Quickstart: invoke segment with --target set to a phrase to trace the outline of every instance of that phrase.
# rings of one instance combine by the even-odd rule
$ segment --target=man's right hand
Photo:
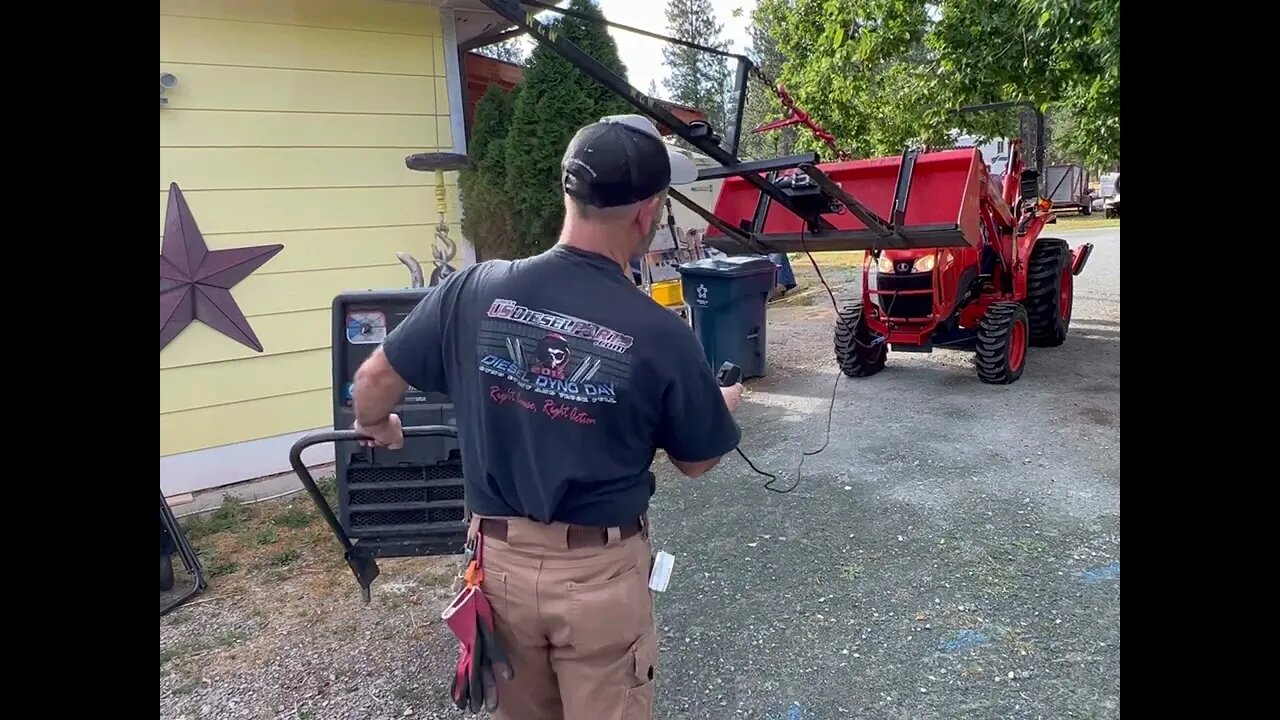
[[[363,426],[357,421],[352,428],[365,437],[359,440],[358,444],[363,447],[387,448],[394,450],[402,449],[404,442],[403,430],[401,420],[397,414],[392,413],[383,421],[371,426]]]
[[[672,464],[684,474],[691,478],[698,478],[714,467],[720,461],[721,456],[698,462],[682,461],[675,458],[668,453],[668,458]],[[734,412],[739,403],[743,388],[741,382],[731,386],[719,388],[726,406],[730,413]]]
[[[740,382],[731,386],[720,388],[725,403],[731,413],[735,412],[741,397],[743,390],[743,386]]]

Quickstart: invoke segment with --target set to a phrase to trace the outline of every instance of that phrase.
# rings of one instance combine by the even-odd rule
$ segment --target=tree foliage
[[[849,151],[862,156],[896,153],[909,141],[943,142],[951,129],[988,137],[1014,132],[1017,113],[955,114],[954,109],[964,105],[1024,99],[1063,118],[1055,142],[1060,151],[1097,168],[1119,160],[1119,0],[861,0],[761,0],[757,13],[764,18],[783,58],[780,78],[803,108],[835,134]],[[802,144],[821,150],[812,140],[802,137]]]
[[[481,259],[513,258],[519,255],[521,245],[510,200],[506,192],[506,142],[516,96],[520,90],[519,86],[510,93],[496,85],[491,85],[476,106],[469,146],[472,167],[460,173],[459,182],[462,194],[462,234],[471,241]]]
[[[606,115],[630,112],[628,105],[545,46],[539,45],[531,55],[520,93],[515,102],[505,148],[506,170],[505,188],[513,208],[520,254],[527,255],[542,251],[556,242],[564,218],[559,166],[565,149],[577,129]],[[603,26],[565,15],[553,23],[559,33],[612,71],[625,78],[627,70],[619,58],[616,45]],[[590,0],[572,0],[569,9],[602,18],[601,10]]]
[[[754,135],[751,130],[765,123],[784,118],[784,111],[773,89],[753,75],[749,79],[747,99],[743,114],[743,135],[738,153],[742,158],[760,159],[791,154],[797,144],[797,130],[791,127]],[[775,38],[770,16],[756,7],[751,15],[750,43],[745,53],[767,78],[777,78],[782,69],[782,56]]]
[[[1028,99],[1043,109],[1054,109],[1064,119],[1054,136],[1054,144],[1094,168],[1118,162],[1120,151],[1120,27],[1119,0],[1023,0],[995,3],[978,0],[947,0],[941,4],[941,17],[930,34],[930,45],[937,54],[943,82],[939,83],[949,99]],[[1004,29],[993,38],[991,28]]]
[[[756,12],[768,26],[783,62],[778,78],[804,110],[836,136],[841,147],[857,157],[900,152],[903,145],[926,129],[921,121],[930,104],[918,91],[928,80],[927,50],[924,41],[927,20],[926,5],[922,0],[761,0]],[[801,131],[797,146],[825,152],[825,145]],[[935,143],[945,136],[945,128],[932,133]]]
[[[701,50],[668,43],[662,52],[669,75],[664,81],[670,100],[702,110],[713,128],[724,138],[729,131],[726,108],[732,85],[727,59]],[[704,46],[728,51],[732,43],[721,38],[723,25],[718,23],[709,0],[668,0],[666,8],[667,31],[672,37]]]

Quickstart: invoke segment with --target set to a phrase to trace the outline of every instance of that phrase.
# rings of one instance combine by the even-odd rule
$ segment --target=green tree
[[[540,45],[532,53],[514,109],[506,144],[506,190],[514,212],[521,255],[535,254],[555,244],[564,218],[560,176],[560,164],[565,148],[577,129],[606,115],[630,112],[629,105],[588,77],[547,47]],[[616,44],[603,26],[576,18],[565,16],[554,22],[555,31],[624,79],[627,71],[618,55]],[[590,0],[572,0],[569,9],[602,18],[601,10]]]
[[[713,128],[723,138],[729,130],[725,103],[731,92],[731,76],[726,58],[699,50],[669,43],[662,52],[669,75],[664,81],[670,100],[702,110]],[[720,38],[724,27],[716,21],[714,11],[709,0],[668,0],[666,8],[667,29],[670,35],[678,39],[721,50],[727,50],[733,44]]]
[[[928,19],[924,0],[761,0],[756,13],[767,27],[783,62],[778,78],[801,107],[836,136],[839,145],[854,156],[865,157],[900,152],[905,143],[922,135],[935,143],[945,137],[945,127],[926,134],[921,118],[929,108],[929,99],[920,95],[920,88],[927,85],[931,70],[924,41]],[[796,145],[830,155],[825,145],[801,130]]]
[[[785,59],[780,76],[799,104],[833,132],[849,150],[861,156],[897,153],[908,141],[942,142],[953,128],[987,137],[1017,132],[1017,112],[956,115],[953,109],[964,105],[1013,100],[1030,100],[1046,111],[1060,111],[1072,120],[1061,124],[1056,143],[1092,167],[1119,161],[1119,0],[938,0],[761,0],[758,12],[769,18],[772,36]],[[813,141],[802,137],[802,144],[814,147]]]
[[[1120,150],[1119,104],[1120,100],[1120,29],[1119,0],[1018,0],[996,3],[979,0],[945,0],[928,42],[940,60],[942,97],[952,101],[1028,100],[1071,119],[1061,124],[1053,139],[1058,149],[1095,168],[1118,162]],[[993,38],[992,27],[1001,29]]]
[[[774,87],[762,81],[754,74],[749,77],[747,102],[744,110],[739,155],[744,158],[761,159],[789,154],[794,150],[797,138],[796,128],[792,127],[760,134],[752,134],[750,130],[767,122],[784,119],[784,111],[776,96]],[[769,79],[777,78],[782,68],[783,60],[773,35],[770,16],[762,12],[758,6],[751,12],[750,43],[746,53],[756,67]]]
[[[462,233],[474,246],[480,259],[518,257],[521,245],[510,200],[506,192],[506,143],[515,100],[521,87],[509,93],[496,85],[491,85],[477,104],[469,146],[472,167],[460,173],[459,183],[462,194]]]

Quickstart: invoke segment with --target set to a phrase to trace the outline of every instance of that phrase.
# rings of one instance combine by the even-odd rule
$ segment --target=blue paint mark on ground
[[[965,629],[957,632],[954,638],[943,643],[938,649],[944,653],[953,653],[973,648],[988,643],[988,638],[984,633],[974,630]]]
[[[1085,570],[1081,574],[1081,580],[1086,583],[1095,583],[1110,580],[1118,580],[1120,577],[1120,563],[1117,561],[1102,566]]]
[[[806,716],[804,709],[798,701],[794,701],[785,711],[772,710],[766,715],[764,720],[804,720]]]

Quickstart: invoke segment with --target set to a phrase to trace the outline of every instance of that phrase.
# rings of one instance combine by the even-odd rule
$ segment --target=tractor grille
[[[345,505],[340,509],[351,537],[380,537],[390,535],[419,535],[423,533],[453,532],[464,520],[464,493],[461,464],[456,462],[424,466],[405,466],[364,468],[354,467],[348,469],[345,493],[340,494]]]
[[[914,318],[931,317],[933,310],[933,294],[892,295],[893,291],[924,290],[931,290],[933,273],[912,273],[891,275],[881,273],[877,278],[877,288],[882,292],[877,297],[877,301],[882,311],[889,317],[906,318]]]

